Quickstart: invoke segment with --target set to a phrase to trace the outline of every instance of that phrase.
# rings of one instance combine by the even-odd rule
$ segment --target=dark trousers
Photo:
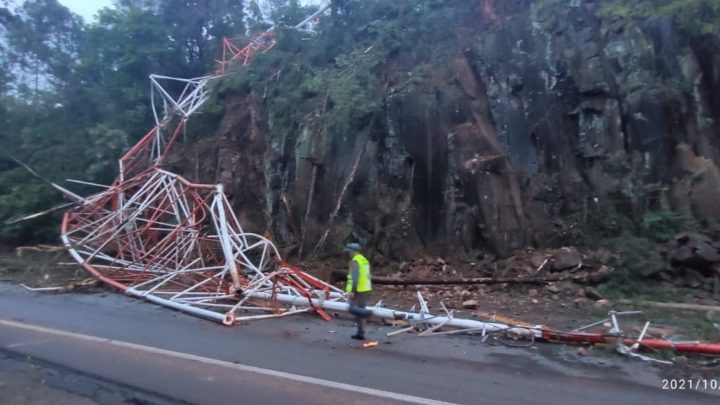
[[[367,319],[372,315],[372,311],[366,309],[367,301],[369,298],[370,292],[362,292],[360,293],[355,293],[352,299],[350,299],[349,306],[349,312],[356,317],[357,335],[364,336],[364,329]]]

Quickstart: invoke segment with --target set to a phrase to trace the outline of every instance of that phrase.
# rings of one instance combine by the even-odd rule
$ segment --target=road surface
[[[9,284],[0,284],[0,392],[8,392],[3,385],[17,388],[19,376],[25,375],[30,388],[55,390],[99,403],[162,403],[265,404],[293,402],[326,404],[385,403],[477,403],[554,404],[572,401],[587,404],[633,404],[720,403],[720,391],[709,392],[661,390],[663,371],[633,360],[610,356],[579,357],[574,349],[540,343],[532,348],[512,348],[482,344],[478,337],[420,337],[405,335],[389,339],[383,336],[391,327],[371,324],[370,337],[380,341],[380,346],[366,350],[349,338],[353,331],[351,320],[339,319],[327,322],[309,315],[257,322],[244,326],[226,327],[116,294],[35,294]],[[43,378],[17,372],[18,363],[43,374]],[[15,374],[8,374],[9,363],[15,367]],[[57,392],[48,392],[48,400]]]

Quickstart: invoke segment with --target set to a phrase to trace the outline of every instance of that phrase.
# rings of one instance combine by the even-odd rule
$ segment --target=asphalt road
[[[116,294],[66,295],[34,294],[8,284],[0,284],[0,353],[13,358],[15,362],[24,359],[54,370],[56,388],[84,395],[98,402],[273,404],[290,401],[297,403],[431,403],[435,401],[472,404],[495,403],[534,404],[580,402],[584,404],[633,404],[720,403],[720,392],[676,391],[662,390],[663,371],[633,360],[615,357],[585,359],[575,355],[575,350],[549,345],[536,345],[534,349],[486,345],[472,337],[443,337],[421,338],[409,334],[390,339],[384,337],[390,326],[370,325],[370,337],[380,341],[379,347],[364,349],[349,338],[353,330],[351,321],[342,319],[326,322],[308,315],[256,322],[249,325],[226,327]]]

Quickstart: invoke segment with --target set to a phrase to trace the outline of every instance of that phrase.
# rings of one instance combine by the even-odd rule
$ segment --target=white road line
[[[248,372],[310,384],[388,399],[418,404],[448,405],[452,403],[376,389],[364,387],[279,371],[225,361],[138,344],[71,332],[7,320],[0,320],[0,325],[33,331],[42,333],[115,346],[187,360]]]

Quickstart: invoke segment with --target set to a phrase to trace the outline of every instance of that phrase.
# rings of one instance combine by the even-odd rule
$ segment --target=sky
[[[112,4],[112,0],[59,0],[59,2],[75,13],[81,15],[87,23],[94,20],[93,17],[99,9],[111,6]]]

